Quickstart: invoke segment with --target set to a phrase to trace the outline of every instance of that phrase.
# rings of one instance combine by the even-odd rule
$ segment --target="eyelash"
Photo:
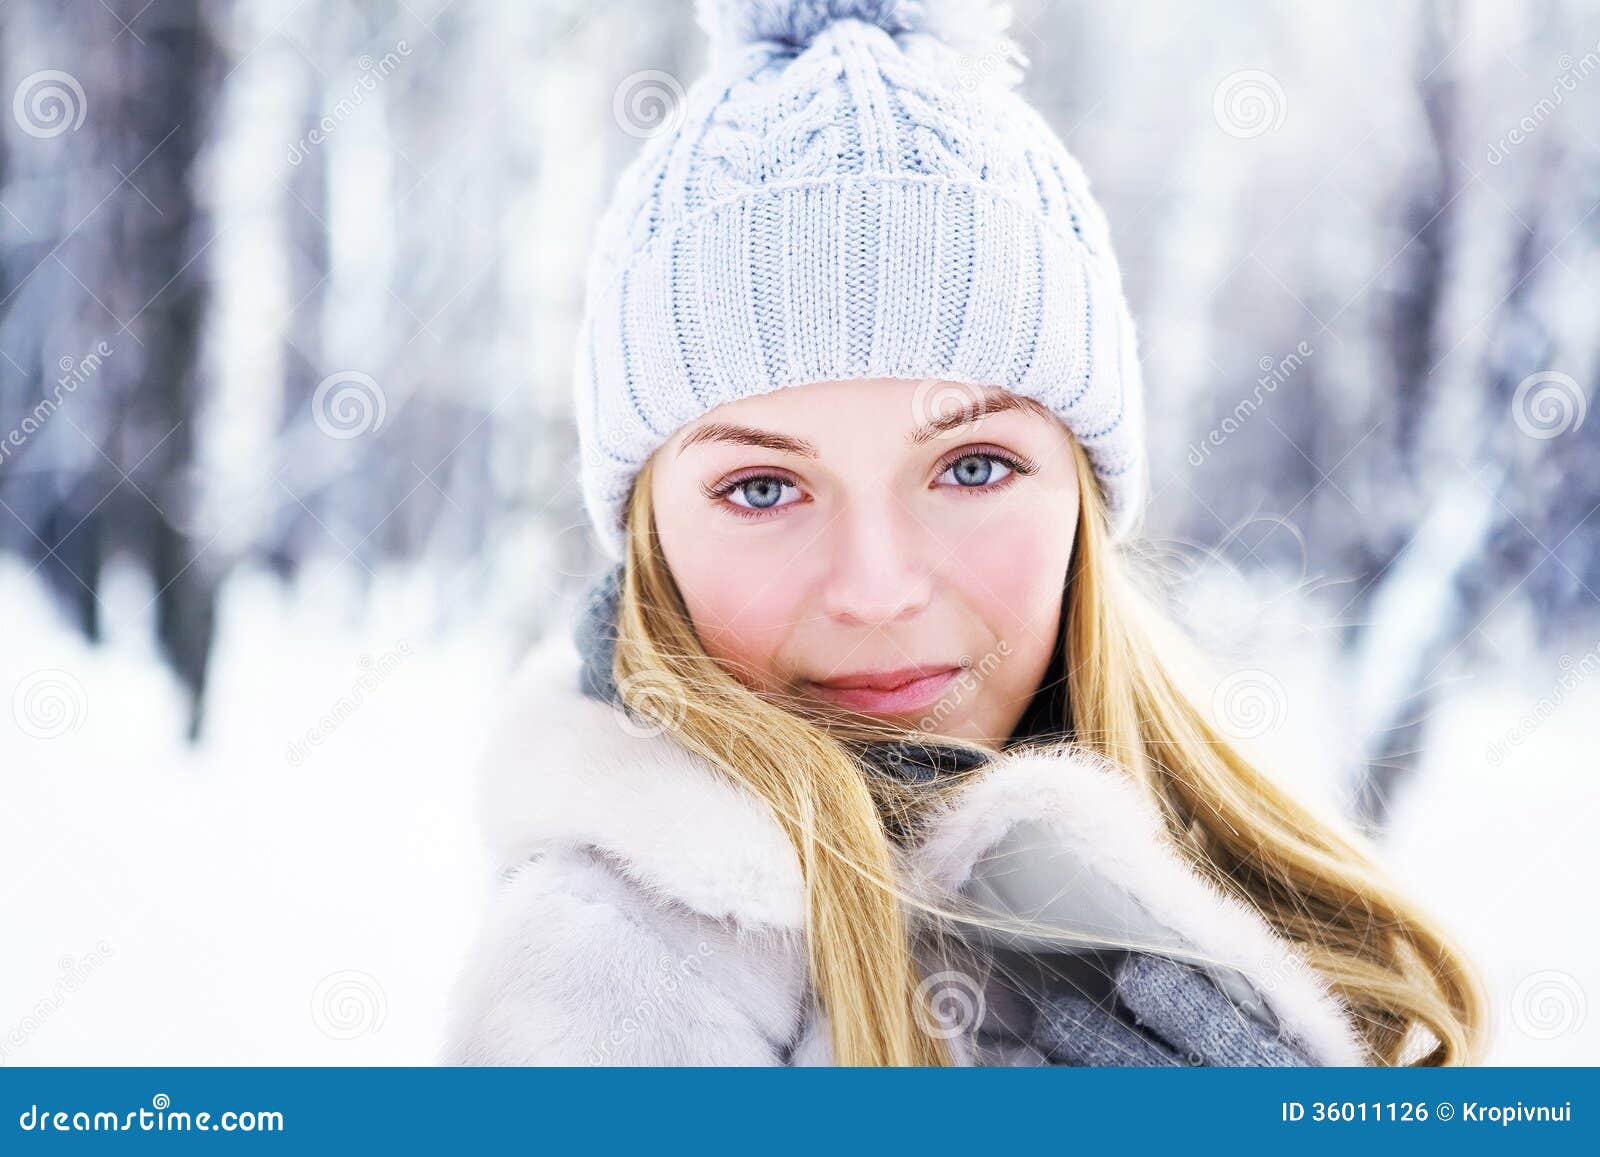
[[[992,458],[1007,466],[1013,472],[1005,479],[978,487],[956,486],[955,490],[970,495],[985,495],[1007,486],[1017,477],[1033,475],[1039,468],[1032,460],[994,446],[965,447],[942,460],[935,472],[935,477],[941,475],[955,464],[967,458],[976,457]],[[734,516],[746,519],[763,519],[769,517],[776,508],[759,509],[742,507],[724,500],[737,488],[753,480],[770,478],[786,485],[794,485],[792,479],[768,469],[755,469],[711,487],[702,487],[703,492],[708,499],[722,502]]]

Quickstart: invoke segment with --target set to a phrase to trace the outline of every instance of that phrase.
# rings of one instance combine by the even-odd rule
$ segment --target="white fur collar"
[[[560,625],[520,666],[480,763],[480,817],[497,867],[510,870],[547,845],[581,845],[602,849],[646,892],[716,918],[803,932],[806,901],[798,858],[767,807],[664,734],[647,734],[620,709],[581,694],[580,659],[569,630]],[[1135,900],[1138,907],[1212,958],[1240,970],[1287,1029],[1326,1065],[1360,1065],[1362,1054],[1347,1011],[1291,944],[1254,911],[1197,874],[1166,839],[1153,801],[1122,775],[1076,749],[1006,753],[931,824],[912,857],[918,869],[941,888],[960,889],[977,866],[1018,824],[1040,823],[1079,863]]]
[[[480,776],[480,815],[498,868],[512,868],[545,843],[590,845],[612,854],[637,883],[708,915],[801,930],[806,917],[799,862],[778,824],[759,799],[735,790],[713,768],[664,734],[649,734],[616,707],[584,695],[579,686],[580,659],[569,630],[561,624],[528,656],[515,675],[504,709],[491,733]]]

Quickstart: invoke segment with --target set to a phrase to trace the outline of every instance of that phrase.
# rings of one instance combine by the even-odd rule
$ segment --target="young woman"
[[[1462,1064],[1479,1057],[1486,1015],[1481,982],[1447,937],[1384,874],[1363,842],[1297,801],[1231,744],[1180,676],[1183,641],[1136,582],[1123,552],[1146,488],[1139,361],[1105,220],[1076,161],[1012,89],[1014,52],[998,16],[975,1],[702,2],[714,54],[672,131],[653,139],[626,174],[601,229],[579,345],[577,398],[584,495],[600,541],[615,561],[572,631],[559,630],[527,661],[487,746],[482,812],[504,880],[459,984],[447,1060],[465,1064],[1236,1065]]]

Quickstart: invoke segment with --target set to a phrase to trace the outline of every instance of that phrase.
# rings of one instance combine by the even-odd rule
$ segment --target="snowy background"
[[[11,0],[0,17],[0,475],[0,1064],[429,1064],[442,1040],[445,995],[476,925],[488,873],[473,840],[470,766],[476,738],[508,667],[599,568],[579,505],[567,373],[585,252],[610,182],[644,137],[670,127],[704,55],[686,3],[456,0]],[[1493,984],[1496,1063],[1600,1061],[1600,956],[1593,891],[1600,880],[1600,417],[1589,415],[1600,366],[1600,3],[1090,4],[1018,0],[1014,30],[1031,63],[1023,87],[1085,164],[1109,215],[1145,350],[1155,491],[1143,553],[1170,576],[1187,624],[1214,649],[1218,714],[1288,782],[1372,833],[1387,860],[1481,961]]]

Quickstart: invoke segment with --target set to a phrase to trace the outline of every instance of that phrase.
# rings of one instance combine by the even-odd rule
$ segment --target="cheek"
[[[1004,627],[1027,628],[1053,638],[1073,542],[1073,528],[1070,521],[1060,528],[1049,525],[1051,519],[997,519],[964,539],[952,561],[951,581],[964,589],[968,601],[1002,635],[1010,634]]]
[[[998,700],[1009,701],[1028,698],[1046,673],[1058,634],[1067,573],[1075,531],[1072,522],[1053,513],[1042,518],[996,519],[963,541],[949,571],[950,582],[961,590],[963,602],[982,622],[985,633],[1004,644],[1004,658],[990,680]]]
[[[796,585],[782,578],[785,573],[755,551],[728,550],[712,536],[689,536],[686,543],[663,534],[664,552],[706,653],[744,675],[775,686],[780,685],[778,657],[802,617]]]

